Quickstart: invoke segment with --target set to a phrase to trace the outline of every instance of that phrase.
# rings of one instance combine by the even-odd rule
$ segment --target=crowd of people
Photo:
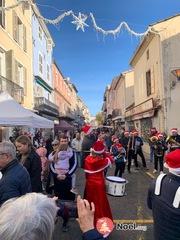
[[[53,140],[51,134],[38,131],[33,140],[27,136],[21,134],[12,142],[4,142],[0,143],[0,170],[2,174],[0,181],[0,212],[3,217],[0,221],[0,229],[2,226],[4,230],[0,235],[0,239],[6,239],[8,233],[13,235],[7,239],[11,240],[17,234],[18,239],[31,236],[30,239],[36,239],[38,235],[42,230],[38,230],[40,223],[32,227],[31,233],[25,230],[23,224],[23,219],[19,218],[19,226],[16,233],[9,233],[12,222],[6,218],[11,216],[11,211],[16,208],[17,217],[22,210],[22,218],[26,218],[26,222],[32,220],[26,216],[25,208],[20,209],[20,205],[24,204],[24,207],[33,207],[34,218],[38,213],[44,217],[42,212],[35,207],[35,202],[43,207],[48,209],[48,224],[52,227],[48,233],[44,232],[46,236],[42,235],[39,239],[49,239],[54,229],[54,221],[57,211],[56,200],[59,199],[65,201],[75,201],[79,191],[76,187],[76,176],[75,172],[77,167],[84,168],[85,180],[84,200],[78,195],[77,202],[78,214],[80,226],[83,232],[83,239],[103,239],[103,235],[94,230],[99,219],[106,217],[113,221],[113,219],[105,188],[105,176],[110,165],[114,163],[115,167],[114,176],[122,177],[127,165],[127,172],[131,174],[131,167],[133,163],[137,171],[139,167],[137,157],[139,155],[142,161],[142,165],[145,171],[147,171],[146,162],[143,152],[142,147],[144,143],[137,130],[130,131],[124,130],[120,137],[117,133],[113,134],[109,132],[99,131],[95,131],[90,125],[85,125],[81,133],[77,131],[72,139],[66,134],[57,134]],[[164,156],[170,170],[172,165],[168,162],[172,162],[176,159],[180,159],[180,141],[180,137],[176,128],[171,129],[171,136],[165,140],[163,133],[157,131],[153,126],[149,135],[150,157],[150,162],[155,164],[153,173],[158,173],[158,162],[160,169],[161,176],[163,173]],[[153,201],[156,201],[156,194],[154,194],[155,184],[150,189],[148,195],[148,207],[155,211]],[[68,223],[70,216],[62,214],[63,222],[61,229],[64,233],[69,230]],[[180,166],[177,163],[176,171],[173,170],[169,176],[174,179],[172,174],[180,176],[178,170]],[[46,197],[49,196],[57,196],[52,199]],[[178,151],[175,156],[170,154]],[[46,224],[45,220],[39,219]],[[171,153],[165,154],[167,150]],[[167,184],[167,180],[162,181]],[[175,177],[176,181],[180,179]],[[180,194],[179,189],[177,194]],[[177,183],[176,189],[179,183]]]

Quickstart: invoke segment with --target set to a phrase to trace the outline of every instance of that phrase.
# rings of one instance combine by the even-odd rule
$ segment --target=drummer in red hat
[[[177,149],[180,149],[180,135],[178,133],[178,129],[176,128],[172,128],[171,131],[171,135],[168,139],[170,140],[167,140],[168,144],[169,151],[171,152]]]
[[[169,174],[163,174],[159,175],[157,179],[153,181],[151,187],[149,188],[147,201],[148,207],[152,210],[153,214],[154,226],[154,240],[164,239],[173,240],[180,240],[180,220],[179,222],[180,216],[180,150],[178,149],[168,153],[165,157],[166,161],[165,166],[169,168]]]
[[[95,205],[95,209],[94,224],[95,226],[99,218],[105,217],[109,218],[113,220],[111,211],[107,197],[105,190],[104,169],[106,168],[114,162],[111,156],[105,152],[105,150],[104,145],[102,141],[96,141],[93,146],[92,151],[92,157],[90,154],[85,160],[84,169],[86,178],[85,193],[85,197],[89,202],[93,202]]]

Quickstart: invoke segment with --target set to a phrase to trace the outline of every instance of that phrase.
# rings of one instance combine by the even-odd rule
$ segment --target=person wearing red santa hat
[[[95,227],[98,220],[99,219],[103,217],[107,217],[113,220],[111,211],[107,197],[105,190],[104,169],[111,165],[114,161],[110,155],[105,152],[105,149],[102,141],[96,141],[93,146],[92,151],[92,157],[90,154],[85,160],[84,169],[86,178],[85,193],[85,197],[89,202],[93,202],[95,206],[95,210],[94,223]]]
[[[152,210],[154,223],[154,240],[162,240],[166,239],[171,240],[180,240],[180,150],[178,149],[168,153],[165,157],[166,161],[164,165],[169,168],[169,174],[162,174],[157,177],[152,183],[148,191],[147,202],[148,207]]]
[[[121,143],[123,147],[126,151],[127,153],[127,148],[129,140],[129,136],[130,134],[128,130],[125,130],[124,133],[124,138],[123,136],[120,142]]]
[[[163,138],[164,138],[164,134],[160,132],[158,133],[157,134],[158,140],[152,145],[154,149],[154,168],[153,173],[157,173],[158,171],[158,163],[159,161],[160,173],[161,175],[163,172],[163,163],[165,151],[168,149],[167,145]]]
[[[86,157],[90,154],[90,150],[95,142],[95,139],[94,130],[91,126],[87,125],[85,125],[82,129],[84,133],[84,137],[82,143],[82,147],[81,152],[82,150],[82,154],[81,161],[82,159],[81,166],[83,169],[84,167],[84,162]]]
[[[171,130],[171,134],[170,138],[174,140],[172,143],[171,140],[168,144],[168,147],[170,152],[176,150],[176,149],[180,149],[180,135],[178,133],[178,129],[176,128],[172,128]]]
[[[119,139],[115,137],[114,136],[113,142],[114,142],[111,148],[111,151],[114,157],[116,167],[115,169],[114,176],[117,176],[122,177],[123,172],[124,173],[126,158],[125,160],[126,155],[126,151],[123,147],[119,142]]]
[[[139,134],[137,130],[135,130],[137,129],[133,130],[133,134],[131,138],[130,139],[128,146],[128,172],[131,173],[130,169],[131,165],[131,161],[133,157],[135,165],[135,170],[138,170],[138,165],[137,156],[138,154],[141,158],[143,166],[145,170],[149,170],[146,167],[146,163],[144,155],[142,149],[143,143],[144,145],[142,138],[137,135]]]
[[[156,135],[158,132],[156,128],[157,127],[153,127],[152,126],[151,131],[148,135],[150,150],[150,158],[149,162],[152,163],[153,162],[154,154],[154,150],[152,141],[151,140],[150,141],[151,137],[156,136]]]

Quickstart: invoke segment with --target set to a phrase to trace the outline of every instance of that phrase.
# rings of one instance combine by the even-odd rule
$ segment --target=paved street
[[[157,175],[152,174],[153,168],[153,164],[146,164],[149,169],[146,173],[141,167],[137,172],[132,165],[131,173],[124,172],[123,178],[127,179],[129,182],[126,186],[126,196],[120,197],[108,196],[109,201],[113,215],[115,226],[114,230],[111,234],[107,239],[110,240],[127,240],[153,240],[153,226],[152,213],[147,207],[146,203],[147,191],[153,177],[156,177]],[[82,234],[77,222],[72,218],[69,223],[70,231],[64,234],[60,229],[62,223],[62,219],[57,223],[54,235],[53,240],[68,240],[75,239],[80,240]],[[85,183],[83,169],[78,168],[76,172],[77,176],[77,187],[81,196],[83,196],[84,187]],[[107,176],[114,176],[114,166],[108,170]],[[133,228],[135,227],[140,229],[138,230],[127,230],[127,228]],[[149,156],[146,156],[147,161]],[[138,163],[141,163],[140,159]]]

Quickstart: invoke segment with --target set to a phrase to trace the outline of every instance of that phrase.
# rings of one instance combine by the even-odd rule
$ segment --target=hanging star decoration
[[[89,27],[89,25],[85,23],[85,22],[87,18],[87,16],[79,12],[79,13],[78,17],[73,14],[73,18],[76,19],[70,23],[76,24],[76,29],[77,31],[80,27],[81,29],[84,33],[84,29],[85,25],[87,27]]]

